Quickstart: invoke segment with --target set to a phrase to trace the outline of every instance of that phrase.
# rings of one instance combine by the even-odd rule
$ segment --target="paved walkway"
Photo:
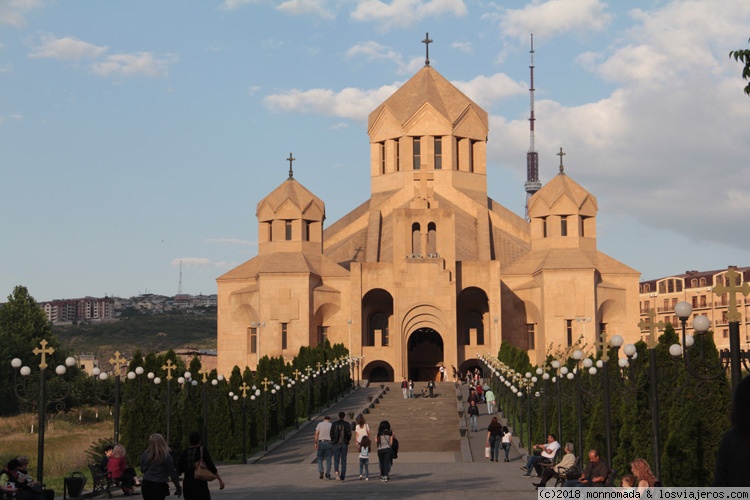
[[[480,432],[467,434],[466,441],[474,462],[457,462],[443,453],[415,452],[401,451],[393,466],[390,483],[380,482],[377,455],[371,457],[369,482],[359,480],[358,461],[354,446],[350,446],[347,463],[347,477],[345,483],[318,479],[313,442],[314,428],[322,417],[314,420],[294,436],[290,436],[253,464],[222,466],[221,472],[227,484],[226,490],[220,491],[215,483],[210,485],[214,499],[235,500],[262,497],[266,499],[296,499],[319,495],[326,499],[348,498],[407,498],[454,499],[459,496],[489,493],[501,494],[505,500],[536,499],[536,492],[528,478],[522,477],[518,466],[522,464],[517,451],[513,447],[510,463],[492,462],[484,458],[487,426],[492,418],[486,414],[486,405],[481,405],[479,421]],[[357,390],[325,412],[333,417],[340,411],[358,413],[367,403],[367,396],[376,396],[380,391],[380,386]],[[464,402],[468,394],[466,386],[462,385],[459,389]],[[385,397],[395,397],[401,394],[389,394]],[[451,428],[445,432],[458,431]]]
[[[379,480],[379,470],[376,453],[371,457],[369,481],[359,480],[358,460],[355,446],[350,446],[347,463],[347,476],[345,482],[318,479],[313,440],[315,427],[324,414],[335,416],[340,411],[358,413],[369,405],[368,396],[376,397],[381,391],[380,385],[356,390],[294,433],[288,434],[285,440],[274,443],[267,453],[251,457],[247,465],[224,465],[219,468],[227,487],[220,491],[216,482],[210,483],[213,500],[241,500],[254,498],[271,499],[295,499],[317,497],[325,499],[386,498],[406,498],[453,499],[470,495],[473,499],[484,493],[500,494],[504,500],[529,500],[537,498],[530,479],[522,477],[518,467],[522,464],[514,447],[514,461],[494,463],[483,457],[486,439],[486,428],[492,418],[486,414],[486,404],[480,408],[479,433],[469,433],[462,441],[466,444],[461,463],[445,453],[413,452],[401,451],[393,466],[390,482],[384,483]],[[464,385],[459,388],[465,402],[467,393]],[[458,429],[446,429],[446,432],[458,432]],[[387,397],[401,396],[391,393]]]

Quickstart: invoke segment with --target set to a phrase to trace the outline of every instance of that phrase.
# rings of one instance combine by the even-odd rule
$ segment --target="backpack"
[[[391,448],[393,452],[393,459],[399,458],[398,457],[399,443],[397,439],[394,436],[392,439]]]

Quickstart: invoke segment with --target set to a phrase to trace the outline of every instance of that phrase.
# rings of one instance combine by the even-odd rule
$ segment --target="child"
[[[359,479],[361,480],[364,478],[365,481],[369,481],[369,458],[371,442],[368,436],[366,435],[361,438],[361,440],[359,444],[360,448],[359,458],[360,470],[360,474]]]
[[[631,475],[623,475],[621,482],[622,488],[627,489],[634,488],[636,483],[636,479],[635,476]]]

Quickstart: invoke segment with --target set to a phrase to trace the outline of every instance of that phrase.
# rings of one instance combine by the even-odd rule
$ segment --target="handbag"
[[[201,459],[195,462],[194,477],[197,480],[207,481],[208,482],[216,480],[216,475],[209,469],[202,458],[203,454],[202,446],[201,448]]]
[[[490,458],[491,453],[491,449],[488,443],[485,447],[485,458]]]

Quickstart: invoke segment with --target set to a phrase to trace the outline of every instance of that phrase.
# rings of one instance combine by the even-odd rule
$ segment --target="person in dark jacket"
[[[732,428],[725,433],[720,444],[716,460],[713,487],[750,487],[750,441],[750,376],[745,376],[738,385],[734,393],[731,415]]]
[[[179,483],[179,479],[169,447],[161,434],[155,433],[150,436],[148,446],[141,457],[140,468],[144,475],[143,476],[141,492],[144,500],[164,500],[170,493],[167,483],[171,479],[175,487],[175,496],[181,497],[182,491]]]
[[[345,412],[341,411],[338,415],[339,419],[331,425],[331,440],[333,444],[333,450],[334,472],[341,482],[345,482],[348,448],[352,435],[350,423],[346,422],[345,417]]]
[[[211,496],[207,481],[198,479],[194,476],[195,472],[196,462],[203,461],[208,469],[213,472],[219,482],[219,488],[224,490],[225,484],[211,458],[207,448],[202,445],[201,437],[199,432],[195,431],[189,435],[189,447],[181,453],[178,459],[177,464],[178,473],[183,475],[183,491],[185,500],[210,500]]]

